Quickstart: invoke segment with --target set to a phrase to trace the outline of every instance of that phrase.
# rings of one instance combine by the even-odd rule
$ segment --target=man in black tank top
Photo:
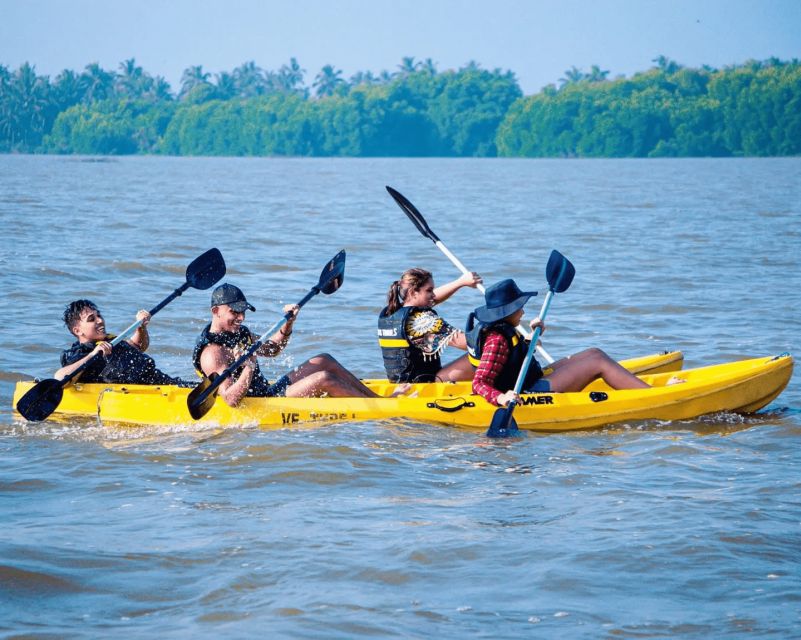
[[[305,397],[326,395],[337,397],[378,397],[355,376],[328,354],[319,354],[307,360],[270,385],[261,373],[256,356],[276,357],[288,344],[299,309],[298,305],[285,305],[283,312],[292,314],[284,326],[264,342],[252,357],[237,371],[223,381],[219,388],[219,395],[231,406],[237,406],[245,396],[274,396]],[[202,332],[193,355],[194,364],[199,373],[207,377],[224,371],[258,339],[243,323],[246,312],[255,310],[238,287],[225,283],[213,290],[211,301],[211,321]]]

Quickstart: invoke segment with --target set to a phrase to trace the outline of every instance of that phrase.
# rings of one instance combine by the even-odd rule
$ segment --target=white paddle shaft
[[[464,275],[471,273],[461,262],[456,256],[452,254],[448,248],[441,241],[437,240],[435,244],[442,252],[461,272]],[[554,360],[544,349],[541,345],[537,345],[536,347],[539,354],[551,365],[554,361]],[[533,337],[520,325],[515,328],[527,340]],[[483,294],[486,290],[482,284],[478,284],[476,288]]]

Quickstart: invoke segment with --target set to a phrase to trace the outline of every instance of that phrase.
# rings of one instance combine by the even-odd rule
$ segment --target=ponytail
[[[416,291],[422,288],[425,283],[433,279],[431,272],[420,268],[413,268],[404,272],[399,280],[394,281],[391,285],[387,293],[386,315],[388,316],[393,314],[404,305],[404,302],[409,291]]]
[[[395,280],[391,285],[387,293],[387,302],[386,307],[388,316],[394,314],[403,304],[401,292],[401,284],[399,280]]]

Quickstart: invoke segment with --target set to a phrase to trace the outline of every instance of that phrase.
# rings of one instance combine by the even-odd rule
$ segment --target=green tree
[[[296,58],[292,57],[288,64],[282,65],[278,73],[278,85],[282,91],[297,94],[305,97],[306,92],[303,86],[306,70],[301,68]]]
[[[25,62],[11,75],[5,79],[4,87],[3,106],[0,110],[0,135],[5,141],[4,146],[9,150],[31,151],[38,147],[46,130],[51,112],[51,89],[47,77],[37,77],[33,66]]]
[[[416,71],[420,70],[422,66],[421,63],[415,62],[414,57],[402,57],[400,66],[398,64],[399,75],[406,76],[416,72]]]
[[[115,90],[119,96],[130,98],[137,98],[141,97],[151,90],[153,79],[145,72],[141,66],[137,65],[134,57],[120,63],[120,69],[121,73],[117,76]]]
[[[116,74],[112,71],[107,71],[101,68],[98,63],[91,63],[85,67],[82,77],[86,86],[85,101],[90,102],[105,100],[113,96],[116,78]]]
[[[341,77],[343,71],[335,69],[332,65],[325,65],[316,76],[312,86],[315,88],[317,97],[325,97],[333,95],[346,86],[345,80]]]
[[[211,86],[210,80],[211,74],[204,71],[202,65],[197,65],[189,67],[183,71],[181,79],[181,88],[179,94],[179,100],[184,97],[194,89],[199,86]]]
[[[672,74],[682,68],[678,63],[663,55],[660,55],[653,59],[652,58],[652,62],[656,63],[658,69],[666,74]]]
[[[56,111],[59,112],[84,100],[87,90],[87,83],[86,78],[71,70],[64,69],[56,78],[51,87],[51,102]]]
[[[559,79],[560,84],[560,88],[583,81],[586,77],[584,73],[573,65],[571,68],[565,71],[564,76]]]
[[[267,84],[265,80],[264,73],[262,69],[256,65],[254,61],[249,61],[234,69],[233,74],[237,87],[237,95],[246,98],[259,96],[267,93]]]

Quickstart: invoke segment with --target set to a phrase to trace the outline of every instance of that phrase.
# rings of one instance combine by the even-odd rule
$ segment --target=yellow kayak
[[[629,371],[637,375],[667,372],[680,370],[683,365],[683,353],[680,351],[665,351],[663,352],[622,360],[618,362]],[[387,379],[365,379],[361,381],[367,385],[372,386],[387,383]],[[546,375],[550,371],[546,365],[543,370]]]
[[[218,398],[213,408],[198,422],[192,421],[187,408],[188,388],[139,385],[78,384],[66,388],[63,399],[54,415],[96,417],[103,423],[150,425],[258,426],[269,429],[311,426],[331,423],[401,418],[415,421],[486,429],[497,408],[471,393],[469,383],[432,383],[415,385],[410,395],[393,398],[246,398],[237,408],[231,408]],[[520,428],[541,431],[564,431],[590,428],[614,423],[653,419],[678,420],[719,412],[752,413],[762,408],[778,396],[788,383],[793,369],[793,358],[786,353],[778,356],[751,359],[681,371],[641,375],[654,388],[631,390],[612,390],[597,380],[581,392],[524,394],[514,416]],[[370,383],[375,392],[387,396],[396,386],[383,380]],[[34,382],[21,382],[16,385],[14,403],[32,386]],[[679,375],[684,382],[666,385],[672,375]]]

